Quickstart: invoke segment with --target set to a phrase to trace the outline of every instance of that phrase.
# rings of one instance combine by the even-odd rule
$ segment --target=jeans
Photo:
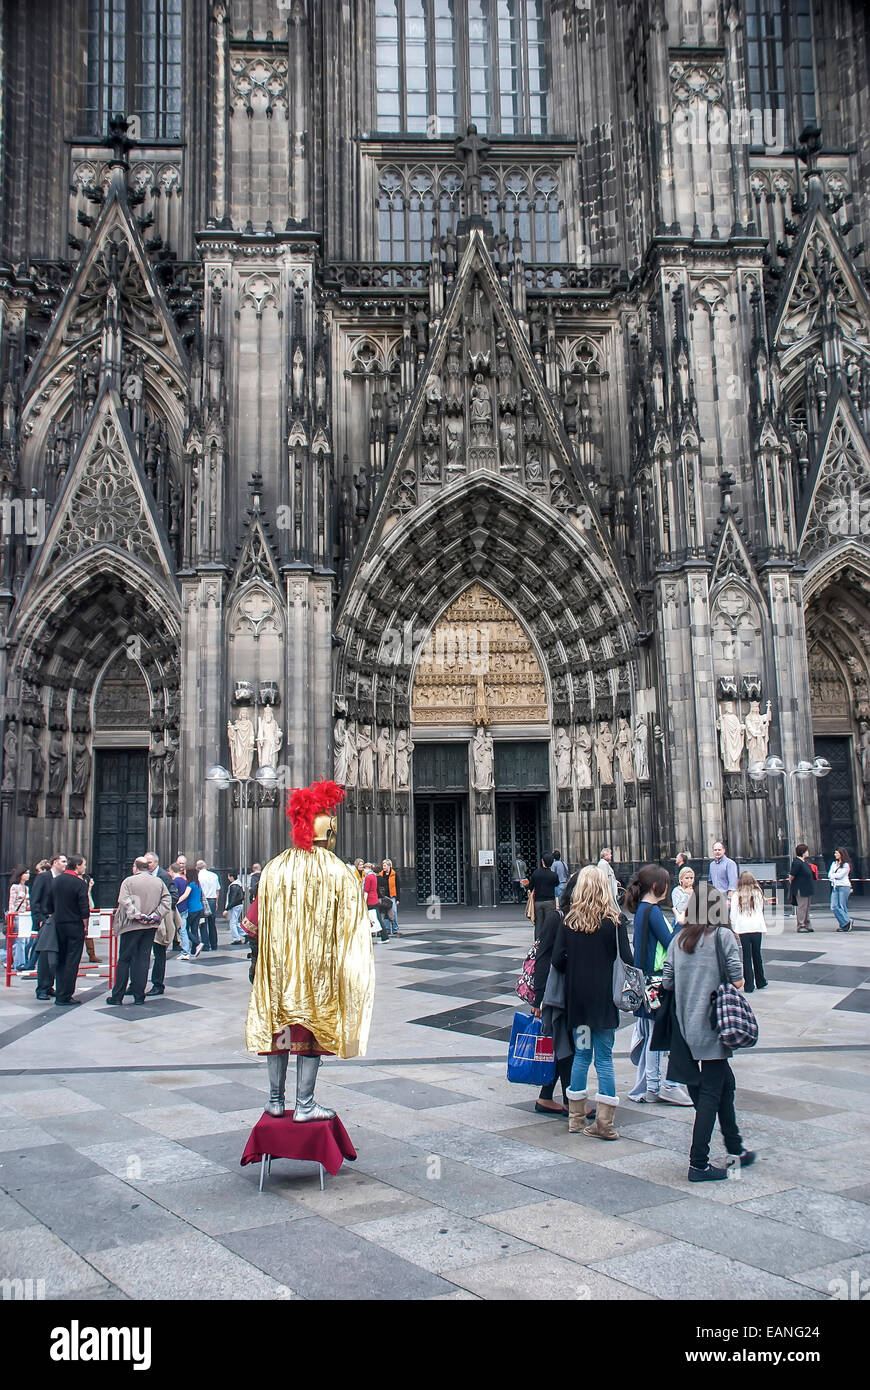
[[[392,896],[391,900],[393,907],[393,918],[389,925],[393,935],[398,935],[398,899]]]
[[[205,950],[217,951],[218,944],[216,920],[217,912],[217,899],[205,899],[206,906],[204,910],[204,915],[202,929],[202,936]]]
[[[200,943],[200,927],[204,915],[203,910],[192,911],[192,910],[187,913],[187,931],[190,943],[191,953],[195,952]],[[202,930],[203,938],[205,935],[205,927],[203,926]]]
[[[179,920],[180,924],[178,933],[182,948],[183,954],[191,954],[191,949],[190,938],[188,934],[187,924],[188,914],[186,911],[179,911]]]
[[[743,1143],[737,1124],[734,1102],[735,1080],[727,1059],[701,1061],[701,1085],[688,1085],[688,1090],[696,1111],[689,1162],[693,1168],[705,1169],[709,1161],[709,1146],[717,1114],[727,1153],[735,1156],[743,1152]]]
[[[612,1055],[616,1029],[591,1030],[591,1046],[581,1047],[580,1042],[589,1038],[590,1029],[579,1027],[574,1032],[575,1051],[571,1074],[571,1091],[581,1092],[586,1090],[589,1067],[593,1060],[598,1081],[599,1095],[608,1098],[616,1098],[614,1067]]]
[[[638,1100],[645,1098],[647,1093],[658,1094],[662,1086],[662,1061],[664,1056],[666,1070],[667,1054],[651,1051],[650,1047],[653,1025],[653,1020],[640,1017],[637,1021],[643,1033],[642,1049],[637,1065],[636,1082],[629,1095],[629,1099]]]
[[[247,939],[244,932],[240,929],[240,924],[243,908],[243,903],[228,909],[228,920],[231,942],[244,941]]]
[[[844,885],[831,888],[830,908],[837,921],[839,927],[845,927],[850,920],[847,908],[848,900],[851,892],[851,888]]]
[[[739,939],[742,949],[744,970],[745,992],[750,992],[756,987],[760,988],[766,985],[761,949],[763,933],[758,932],[740,934]]]

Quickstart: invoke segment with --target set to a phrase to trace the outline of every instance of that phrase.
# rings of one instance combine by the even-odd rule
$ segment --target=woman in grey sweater
[[[756,1154],[744,1149],[734,1107],[735,1080],[728,1061],[731,1053],[722,1043],[709,1021],[711,997],[721,982],[715,937],[720,932],[728,979],[740,989],[744,984],[741,947],[728,925],[728,899],[713,888],[706,893],[705,913],[695,893],[687,905],[687,923],[670,943],[663,971],[662,989],[673,991],[676,1022],[694,1062],[700,1064],[695,1083],[689,1082],[687,1087],[696,1111],[687,1177],[691,1183],[727,1179],[728,1169],[712,1167],[709,1162],[710,1142],[717,1115],[728,1154],[738,1157],[742,1167],[753,1163]]]

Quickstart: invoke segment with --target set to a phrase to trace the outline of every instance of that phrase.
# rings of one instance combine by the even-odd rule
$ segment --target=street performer
[[[335,809],[344,798],[344,790],[332,781],[321,780],[290,793],[287,808],[295,845],[269,861],[262,872],[255,900],[247,914],[245,929],[258,938],[259,950],[246,1024],[246,1044],[249,1051],[266,1055],[270,1088],[267,1114],[278,1117],[285,1115],[285,1084],[289,1053],[297,1055],[297,1090],[293,1119],[298,1122],[333,1119],[334,1112],[314,1102],[314,1090],[321,1056],[353,1057],[365,1054],[374,998],[374,963],[370,924],[358,877],[333,852],[336,828]]]

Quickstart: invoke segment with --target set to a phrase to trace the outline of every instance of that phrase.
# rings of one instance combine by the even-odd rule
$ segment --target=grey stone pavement
[[[402,913],[403,937],[375,948],[378,980],[371,1044],[366,1059],[324,1063],[317,1096],[337,1109],[359,1152],[320,1192],[317,1167],[276,1160],[261,1195],[258,1168],[238,1162],[265,1100],[265,1064],[243,1052],[243,1027],[248,991],[246,951],[229,947],[223,925],[219,952],[189,964],[170,958],[166,996],[143,1007],[106,1008],[104,980],[80,980],[81,1010],[60,1010],[36,1002],[29,979],[0,991],[0,1279],[42,1280],[46,1299],[708,1299],[826,1300],[870,1277],[870,909],[855,901],[856,932],[842,936],[821,906],[814,913],[815,935],[796,936],[793,920],[766,941],[769,988],[752,996],[762,1031],[758,1048],[735,1057],[738,1111],[746,1144],[760,1152],[756,1165],[731,1182],[697,1187],[685,1181],[692,1110],[624,1104],[617,1113],[618,1143],[567,1135],[567,1121],[534,1114],[534,1090],[505,1080],[506,1037],[517,1000],[511,991],[531,934],[519,909],[445,911],[437,922],[420,910]],[[617,1035],[617,1083],[623,1097],[631,1086],[628,1024]],[[711,1158],[724,1156],[717,1136]]]

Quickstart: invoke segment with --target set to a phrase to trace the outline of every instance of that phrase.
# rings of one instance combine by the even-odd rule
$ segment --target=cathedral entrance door
[[[529,874],[538,866],[541,854],[541,805],[542,797],[508,799],[496,797],[496,833],[498,849],[498,886],[500,902],[515,902],[511,871],[514,859],[518,857],[526,861]]]
[[[133,859],[147,850],[148,814],[148,780],[147,749],[97,749],[95,753],[94,817],[93,849],[89,861],[89,871],[94,879],[93,900],[96,907],[116,907],[120,882],[132,872]]]
[[[814,754],[828,759],[831,765],[831,774],[817,781],[821,841],[818,852],[824,855],[826,865],[832,861],[834,848],[847,848],[851,856],[856,854],[857,827],[854,810],[851,739],[847,737],[815,737],[814,742]]]
[[[466,900],[463,801],[458,799],[415,797],[415,816],[417,891],[418,902],[426,903],[437,897],[443,904],[463,904]]]

